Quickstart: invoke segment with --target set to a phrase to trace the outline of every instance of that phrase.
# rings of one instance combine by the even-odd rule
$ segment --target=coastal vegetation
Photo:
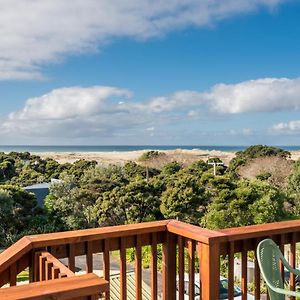
[[[212,229],[264,223],[300,217],[300,161],[290,161],[290,153],[278,148],[258,145],[239,152],[228,166],[217,166],[217,175],[214,177],[212,166],[201,160],[188,165],[183,165],[175,161],[167,163],[159,168],[155,168],[155,159],[162,160],[164,156],[162,152],[153,151],[144,154],[138,162],[129,162],[123,165],[100,166],[94,161],[80,160],[72,164],[68,163],[60,164],[52,159],[43,159],[29,153],[0,153],[0,245],[6,247],[25,234],[40,233],[88,228],[111,225],[127,224],[145,221],[173,218]],[[258,159],[267,158],[277,163],[279,159],[292,165],[284,184],[280,184],[280,177],[275,180],[271,170],[258,172],[255,177],[248,178],[240,174],[239,170]],[[36,183],[47,182],[54,178],[61,180],[51,185],[49,194],[45,200],[43,208],[38,207],[34,194],[25,191],[23,187]],[[218,162],[218,159],[210,159],[210,162]]]

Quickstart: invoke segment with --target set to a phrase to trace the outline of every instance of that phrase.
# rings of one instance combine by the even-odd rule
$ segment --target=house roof
[[[45,183],[41,183],[28,186],[24,187],[25,190],[38,189],[49,189],[50,185],[52,184],[50,183],[43,182]]]

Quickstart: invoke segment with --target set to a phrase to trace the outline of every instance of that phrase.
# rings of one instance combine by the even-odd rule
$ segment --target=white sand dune
[[[141,155],[150,150],[141,150],[139,151],[134,151],[120,152],[116,151],[110,152],[74,152],[76,153],[68,152],[39,152],[34,154],[38,155],[43,158],[51,158],[61,163],[65,163],[67,162],[72,163],[80,159],[93,160],[97,161],[101,165],[106,165],[113,164],[122,165],[129,161],[138,161],[138,159]],[[206,161],[209,157],[217,157],[221,159],[225,164],[229,163],[231,159],[235,157],[235,152],[228,152],[213,150],[204,150],[195,149],[191,150],[179,149],[174,150],[170,150],[160,151],[166,153],[165,162],[176,161],[186,164],[192,163],[194,161],[202,159]],[[292,159],[296,160],[300,158],[300,151],[292,151]]]

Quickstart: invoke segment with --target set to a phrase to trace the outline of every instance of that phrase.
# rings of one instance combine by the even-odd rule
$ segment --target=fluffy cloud
[[[260,112],[280,111],[281,110],[298,109],[300,106],[300,79],[274,78],[267,78],[263,79],[252,80],[230,85],[220,84],[216,85],[212,89],[206,96],[210,100],[212,109],[219,112],[226,113]]]
[[[210,90],[202,92],[196,91],[178,91],[168,95],[155,97],[143,102],[139,99],[134,99],[131,91],[122,88],[101,86],[87,87],[72,87],[57,89],[39,97],[28,99],[21,110],[10,113],[0,124],[1,137],[6,141],[9,136],[34,138],[45,137],[76,138],[122,136],[131,136],[142,137],[146,134],[152,136],[162,133],[161,128],[184,127],[190,122],[202,121],[208,123],[217,120],[221,122],[226,116],[234,114],[245,113],[258,112],[288,111],[297,110],[300,104],[300,79],[271,78],[247,81],[231,85],[219,84],[213,86]],[[300,121],[291,121],[274,125],[273,131],[300,131]],[[245,129],[242,133],[246,136],[255,135],[250,129]]]
[[[29,0],[0,0],[0,79],[35,79],[43,77],[40,67],[46,63],[56,62],[62,59],[66,54],[79,54],[84,52],[95,51],[115,37],[126,37],[138,39],[145,39],[163,35],[173,30],[177,30],[190,26],[200,27],[210,25],[221,20],[235,15],[254,11],[261,7],[273,8],[288,0],[222,0],[179,0],[118,0],[114,1],[108,0],[47,0],[43,1]]]
[[[127,90],[111,87],[96,86],[94,87],[85,88],[79,87],[63,88],[54,90],[48,94],[35,98],[27,99],[25,106],[22,110],[9,114],[9,120],[12,121],[18,120],[20,121],[36,119],[34,120],[45,120],[66,119],[96,115],[101,112],[101,113],[110,112],[109,108],[106,104],[106,99],[114,97],[123,97],[127,98],[131,96],[131,92]]]
[[[23,109],[9,114],[0,127],[3,135],[17,135],[34,136],[38,137],[43,136],[53,136],[66,137],[70,136],[77,137],[105,135],[113,128],[122,128],[125,122],[128,127],[136,121],[130,116],[130,112],[126,112],[120,103],[125,101],[132,96],[131,92],[127,90],[113,87],[97,86],[85,88],[81,87],[73,87],[57,89],[40,97],[32,98],[27,100]]]
[[[272,129],[277,132],[292,133],[300,133],[300,120],[293,120],[295,121],[277,123],[278,124],[273,125],[273,127]]]
[[[154,112],[165,112],[179,109],[184,110],[189,109],[188,114],[195,117],[198,109],[211,111],[211,112],[223,114],[234,114],[252,112],[267,112],[287,110],[297,110],[300,106],[300,78],[293,79],[281,78],[264,78],[262,79],[252,80],[234,84],[218,84],[214,86],[207,92],[189,91],[179,91],[166,96],[155,97],[148,102],[140,105],[140,108]]]

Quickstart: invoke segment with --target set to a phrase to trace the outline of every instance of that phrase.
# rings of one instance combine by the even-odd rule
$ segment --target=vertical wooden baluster
[[[255,288],[254,292],[255,300],[260,300],[261,289],[261,280],[260,269],[258,263],[257,253],[256,250],[254,251],[255,255],[255,258],[254,263],[255,261],[254,278]],[[256,240],[256,247],[254,248],[256,249],[259,242],[259,240]]]
[[[9,269],[9,276],[10,282],[10,286],[16,286],[17,282],[17,267],[16,263],[15,263],[11,265]]]
[[[48,281],[46,280],[51,280],[52,278],[52,271],[53,263],[51,262],[46,261],[46,276],[45,280]]]
[[[120,281],[120,296],[121,300],[126,300],[127,298],[127,286],[126,267],[126,253],[125,242],[125,238],[121,238],[120,241],[120,276],[121,274]]]
[[[228,300],[233,300],[234,298],[234,243],[233,241],[229,243],[228,262]]]
[[[184,254],[184,239],[182,236],[178,236],[178,267],[179,273],[178,284],[179,300],[184,300],[184,273],[185,269]]]
[[[46,257],[42,256],[40,256],[39,259],[39,281],[45,281],[46,279]]]
[[[199,271],[199,276],[198,280],[199,278],[200,288],[200,299],[203,299],[201,287],[201,268],[202,268],[201,263],[201,259],[202,253],[201,244],[200,241],[197,245],[197,250],[196,248],[198,255]]]
[[[53,266],[51,269],[51,277],[52,279],[56,279],[59,278],[60,269],[57,267]]]
[[[141,245],[141,240],[140,236],[136,236],[135,263],[135,267],[136,285],[136,299],[138,300],[142,300],[142,264]]]
[[[292,268],[295,268],[296,264],[296,233],[293,233],[292,236],[292,241],[290,247],[290,252],[289,261]],[[294,291],[295,291],[295,273],[294,275],[291,271],[290,276],[290,289]],[[295,297],[290,297],[291,300],[295,300]]]
[[[103,250],[104,248],[103,257],[103,267],[104,279],[109,282],[110,282],[110,260],[109,243],[109,239],[107,239],[103,241],[104,243]],[[108,290],[105,294],[105,299],[108,300],[110,299],[110,293]]]
[[[40,260],[41,252],[39,251],[37,252],[35,252],[34,255],[33,274],[34,282],[40,281],[39,280],[40,276],[39,274],[40,268],[39,263],[40,265]]]
[[[35,282],[34,281],[34,257],[35,259],[34,255],[34,251],[32,249],[29,254],[29,283]]]
[[[176,237],[173,233],[166,232],[163,244],[163,257],[162,266],[163,270],[162,273],[163,281],[162,279],[163,295],[163,300],[177,299],[176,298]]]
[[[241,287],[242,289],[242,300],[247,300],[247,280],[248,282],[247,275],[247,259],[248,261],[247,255],[247,251],[245,241],[243,241],[242,259],[241,261],[242,265],[241,267],[242,269]]]
[[[75,272],[75,244],[69,244],[68,247],[68,265],[69,269],[73,272]]]
[[[88,273],[92,273],[93,271],[93,255],[92,242],[89,241],[85,243],[86,249],[86,272]]]
[[[205,300],[220,299],[220,247],[218,243],[207,244],[201,243],[200,249],[201,249],[200,263],[201,269],[200,267],[201,289],[201,300]]]
[[[194,255],[195,249],[195,242],[192,240],[188,240],[188,257],[189,275],[189,298],[190,300],[194,300],[195,298],[195,259]]]
[[[157,235],[156,233],[152,233],[151,238],[151,299],[153,300],[157,300],[158,296],[157,289]]]

